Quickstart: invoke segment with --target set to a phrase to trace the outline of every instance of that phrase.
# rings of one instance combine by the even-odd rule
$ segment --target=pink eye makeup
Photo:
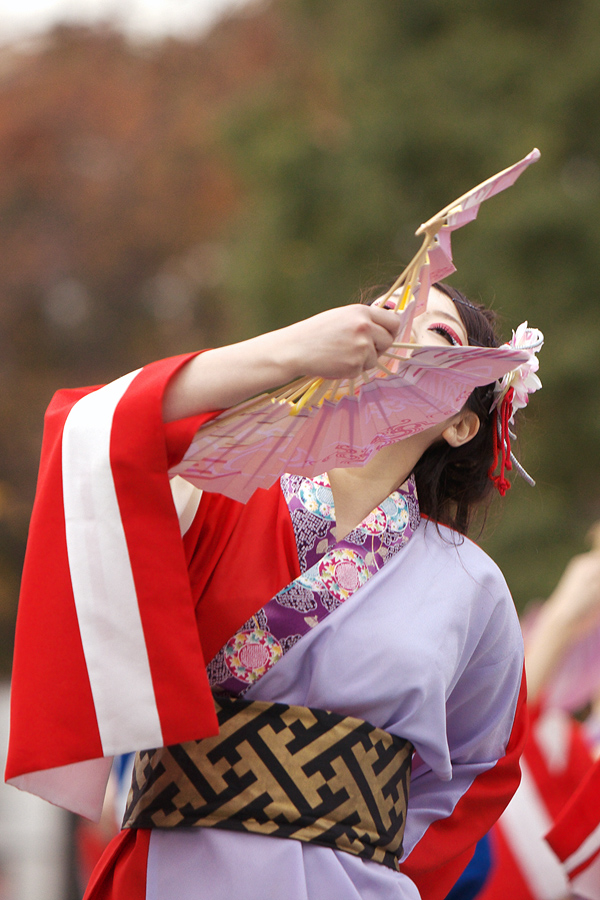
[[[428,330],[433,331],[445,338],[453,346],[463,346],[463,343],[456,331],[452,327],[445,323],[434,323],[428,326]]]

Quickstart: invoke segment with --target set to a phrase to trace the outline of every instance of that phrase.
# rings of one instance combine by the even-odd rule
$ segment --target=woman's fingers
[[[387,350],[395,339],[399,326],[398,316],[392,311],[361,305],[354,305],[328,311],[292,326],[295,351],[300,353],[304,374],[332,378],[355,377],[365,370],[375,366],[379,355]]]
[[[380,327],[385,331],[390,342],[387,347],[393,342],[398,332],[400,324],[400,318],[398,314],[391,310],[373,306],[363,307],[369,310],[374,324]]]
[[[358,370],[356,374],[375,366],[380,355],[389,349],[396,337],[399,327],[399,317],[393,311],[367,306],[358,306],[357,316],[364,316],[365,331],[364,335],[365,343],[358,342],[359,359],[357,361]]]

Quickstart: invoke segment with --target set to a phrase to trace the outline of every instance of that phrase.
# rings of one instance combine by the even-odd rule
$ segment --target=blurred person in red
[[[589,865],[600,846],[594,852],[591,845],[572,859],[570,869],[561,862],[570,859],[598,824],[600,809],[600,777],[592,774],[594,758],[600,748],[597,713],[600,693],[600,529],[597,524],[591,531],[592,550],[571,560],[552,594],[544,604],[526,615],[523,623],[531,728],[521,762],[522,780],[517,793],[490,834],[493,862],[491,875],[479,898],[483,900],[503,900],[510,891],[511,900],[562,900],[573,895],[574,886],[569,879],[581,873],[581,864]],[[600,875],[598,871],[596,894],[581,894],[600,900]],[[551,846],[544,836],[552,829]]]

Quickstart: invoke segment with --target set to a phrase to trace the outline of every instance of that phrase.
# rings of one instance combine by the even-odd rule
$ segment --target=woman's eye
[[[453,346],[462,346],[462,342],[454,330],[445,324],[436,324],[429,326],[429,330],[438,334],[448,341],[449,344]]]

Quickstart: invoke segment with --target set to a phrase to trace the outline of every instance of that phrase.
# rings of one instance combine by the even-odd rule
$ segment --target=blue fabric
[[[474,854],[469,864],[455,885],[447,896],[445,900],[473,900],[482,889],[486,882],[491,869],[492,859],[489,839],[487,835],[480,840],[476,846]]]
[[[128,753],[115,757],[113,761],[113,770],[116,776],[117,776],[119,788],[121,788],[124,782],[131,780],[131,770],[134,753]]]

